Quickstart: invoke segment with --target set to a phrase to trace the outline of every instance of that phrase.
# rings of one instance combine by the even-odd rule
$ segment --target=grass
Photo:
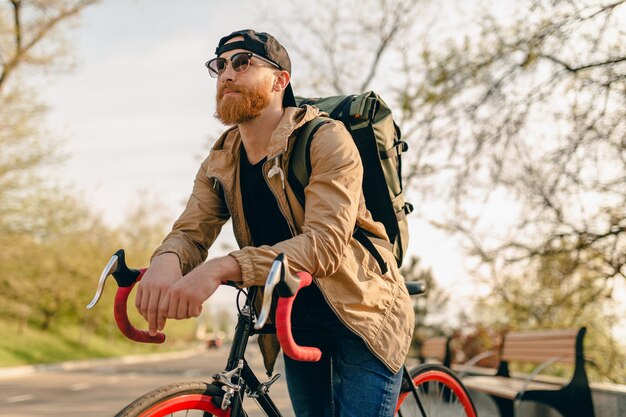
[[[0,363],[0,367],[4,367],[59,362],[63,361],[121,356],[125,355],[182,350],[192,347],[196,342],[193,337],[195,328],[195,323],[192,319],[180,322],[170,322],[166,328],[167,340],[163,345],[157,345],[137,343],[123,338],[113,325],[109,336],[97,335],[76,325],[65,325],[45,331],[25,326],[21,329],[16,322],[0,319]]]

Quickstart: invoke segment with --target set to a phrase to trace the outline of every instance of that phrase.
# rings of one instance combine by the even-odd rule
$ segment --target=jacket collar
[[[320,112],[318,108],[307,105],[301,108],[291,107],[286,108],[284,114],[272,136],[268,145],[268,161],[287,151],[289,144],[289,139],[295,131],[301,127],[307,122],[318,116]]]
[[[315,107],[306,105],[302,107],[290,107],[286,108],[282,118],[273,133],[268,146],[267,158],[270,160],[287,151],[289,144],[289,140],[293,133],[307,122],[318,116],[321,112]],[[211,151],[221,151],[235,156],[239,156],[241,144],[241,136],[238,127],[236,126],[226,131],[218,140],[213,147]]]

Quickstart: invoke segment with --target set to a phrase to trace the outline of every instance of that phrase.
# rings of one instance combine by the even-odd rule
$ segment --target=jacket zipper
[[[295,237],[297,234],[295,228],[285,210],[282,206],[280,200],[276,191],[272,187],[268,180],[267,176],[264,172],[263,177],[265,182],[275,198],[278,207],[282,215],[286,221],[290,231],[292,237]],[[266,161],[263,165],[263,172],[265,170],[265,166],[270,161]]]

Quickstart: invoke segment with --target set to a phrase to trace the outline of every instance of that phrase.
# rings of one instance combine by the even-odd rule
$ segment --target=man
[[[225,124],[233,126],[222,135],[199,170],[186,208],[163,243],[154,253],[150,267],[138,287],[136,305],[152,333],[162,329],[167,318],[183,319],[199,315],[204,301],[213,294],[223,280],[239,281],[244,286],[263,285],[273,260],[278,253],[285,253],[294,272],[307,270],[314,278],[314,284],[300,292],[294,305],[293,322],[323,328],[330,336],[313,338],[295,335],[298,343],[322,347],[323,357],[319,363],[298,362],[285,357],[288,388],[297,416],[392,416],[401,383],[400,369],[409,348],[414,321],[412,305],[388,243],[383,225],[374,221],[365,206],[361,187],[363,170],[359,155],[351,137],[340,122],[327,123],[317,130],[310,149],[312,169],[303,208],[287,182],[290,156],[298,128],[319,115],[319,110],[309,106],[297,108],[290,83],[291,62],[285,49],[269,34],[244,29],[222,38],[216,50],[217,57],[207,62],[209,73],[217,78],[216,117]],[[204,263],[208,250],[228,218],[232,218],[234,233],[241,249]],[[352,236],[356,225],[367,233],[389,267],[384,275],[375,258]],[[270,350],[262,348],[267,369],[271,373],[277,355]]]

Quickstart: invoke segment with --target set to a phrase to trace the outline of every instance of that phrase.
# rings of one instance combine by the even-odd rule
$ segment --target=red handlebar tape
[[[119,287],[115,296],[114,309],[114,314],[117,325],[120,331],[128,338],[134,341],[146,343],[155,343],[159,344],[165,342],[165,335],[159,331],[155,336],[151,336],[148,331],[140,330],[134,327],[130,322],[127,313],[127,300],[129,295],[136,283],[140,281],[146,270],[147,269],[141,269],[138,277],[135,283],[128,287]]]
[[[312,347],[300,346],[294,341],[291,329],[291,316],[293,303],[299,290],[311,284],[312,280],[311,275],[305,272],[299,272],[295,274],[300,278],[300,284],[294,295],[290,297],[281,297],[278,301],[276,313],[276,333],[281,346],[286,355],[295,360],[302,361],[315,362],[320,360],[322,353],[318,348]]]

